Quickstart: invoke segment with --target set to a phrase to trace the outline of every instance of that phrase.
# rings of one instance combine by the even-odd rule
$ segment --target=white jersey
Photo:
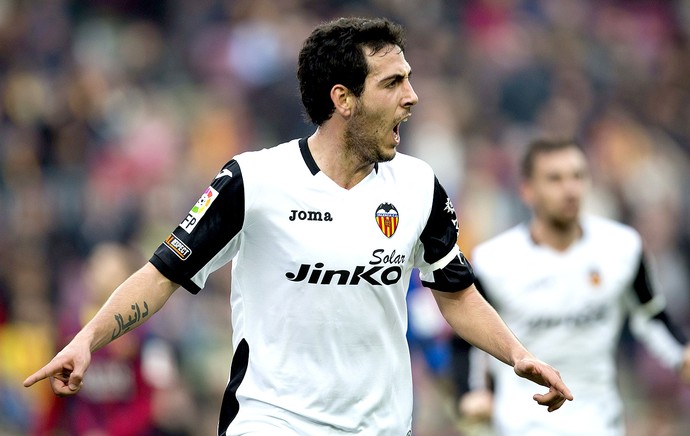
[[[534,384],[516,376],[511,368],[492,359],[492,374],[494,378],[494,426],[498,435],[622,435],[624,420],[616,379],[615,356],[625,318],[630,313],[634,333],[668,366],[677,366],[682,360],[682,345],[669,328],[660,297],[655,297],[651,292],[644,264],[640,236],[631,228],[603,218],[586,217],[582,220],[583,236],[563,253],[538,245],[532,241],[527,224],[520,225],[478,246],[471,257],[481,290],[527,349],[559,370],[576,399],[552,414],[532,400],[532,395],[540,390]]]
[[[381,163],[355,187],[346,191],[320,171],[308,149],[305,138],[260,151],[240,154],[224,167],[185,219],[158,249],[150,261],[165,275],[194,293],[201,289],[210,273],[229,261],[233,260],[231,298],[234,354],[229,382],[223,401],[218,434],[304,435],[357,434],[406,436],[411,431],[412,395],[410,359],[406,339],[407,319],[405,297],[412,269],[419,268],[424,285],[443,291],[465,290],[474,280],[472,270],[457,247],[457,219],[451,203],[427,163],[399,153],[391,162]]]

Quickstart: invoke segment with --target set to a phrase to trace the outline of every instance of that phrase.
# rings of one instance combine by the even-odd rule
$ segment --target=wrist
[[[520,347],[521,349],[514,351],[511,356],[511,365],[514,366],[519,362],[526,359],[535,360],[535,356],[526,349],[524,347]]]
[[[95,351],[97,346],[95,343],[95,335],[88,327],[83,329],[75,335],[68,345],[69,347],[76,348],[88,349],[91,353]]]

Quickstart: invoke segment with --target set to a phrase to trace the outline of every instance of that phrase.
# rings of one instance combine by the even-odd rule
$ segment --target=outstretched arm
[[[81,387],[85,373],[91,361],[91,354],[120,336],[144,323],[162,307],[178,286],[165,277],[152,264],[148,263],[133,274],[117,288],[97,313],[61,351],[45,366],[24,380],[24,387],[29,387],[42,379],[49,378],[54,393],[59,396],[75,395]]]
[[[447,292],[433,291],[433,294],[444,317],[457,334],[473,345],[485,351],[505,363],[513,367],[517,375],[549,388],[547,394],[537,394],[532,398],[538,403],[547,407],[550,412],[559,409],[565,401],[574,399],[572,394],[561,378],[559,373],[549,365],[537,359],[522,345],[493,308],[479,293],[473,284],[469,288],[458,292]]]

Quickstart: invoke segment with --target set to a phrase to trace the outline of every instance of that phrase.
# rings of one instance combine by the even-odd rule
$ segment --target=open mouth
[[[393,137],[397,145],[398,144],[400,143],[400,127],[402,123],[407,122],[410,116],[410,114],[408,114],[399,122],[393,127]]]

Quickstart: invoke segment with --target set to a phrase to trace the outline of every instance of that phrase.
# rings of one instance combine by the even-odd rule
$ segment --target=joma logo
[[[294,220],[305,221],[333,221],[333,218],[330,212],[311,211],[297,210],[291,210],[291,214],[289,218],[290,221],[296,221]]]

